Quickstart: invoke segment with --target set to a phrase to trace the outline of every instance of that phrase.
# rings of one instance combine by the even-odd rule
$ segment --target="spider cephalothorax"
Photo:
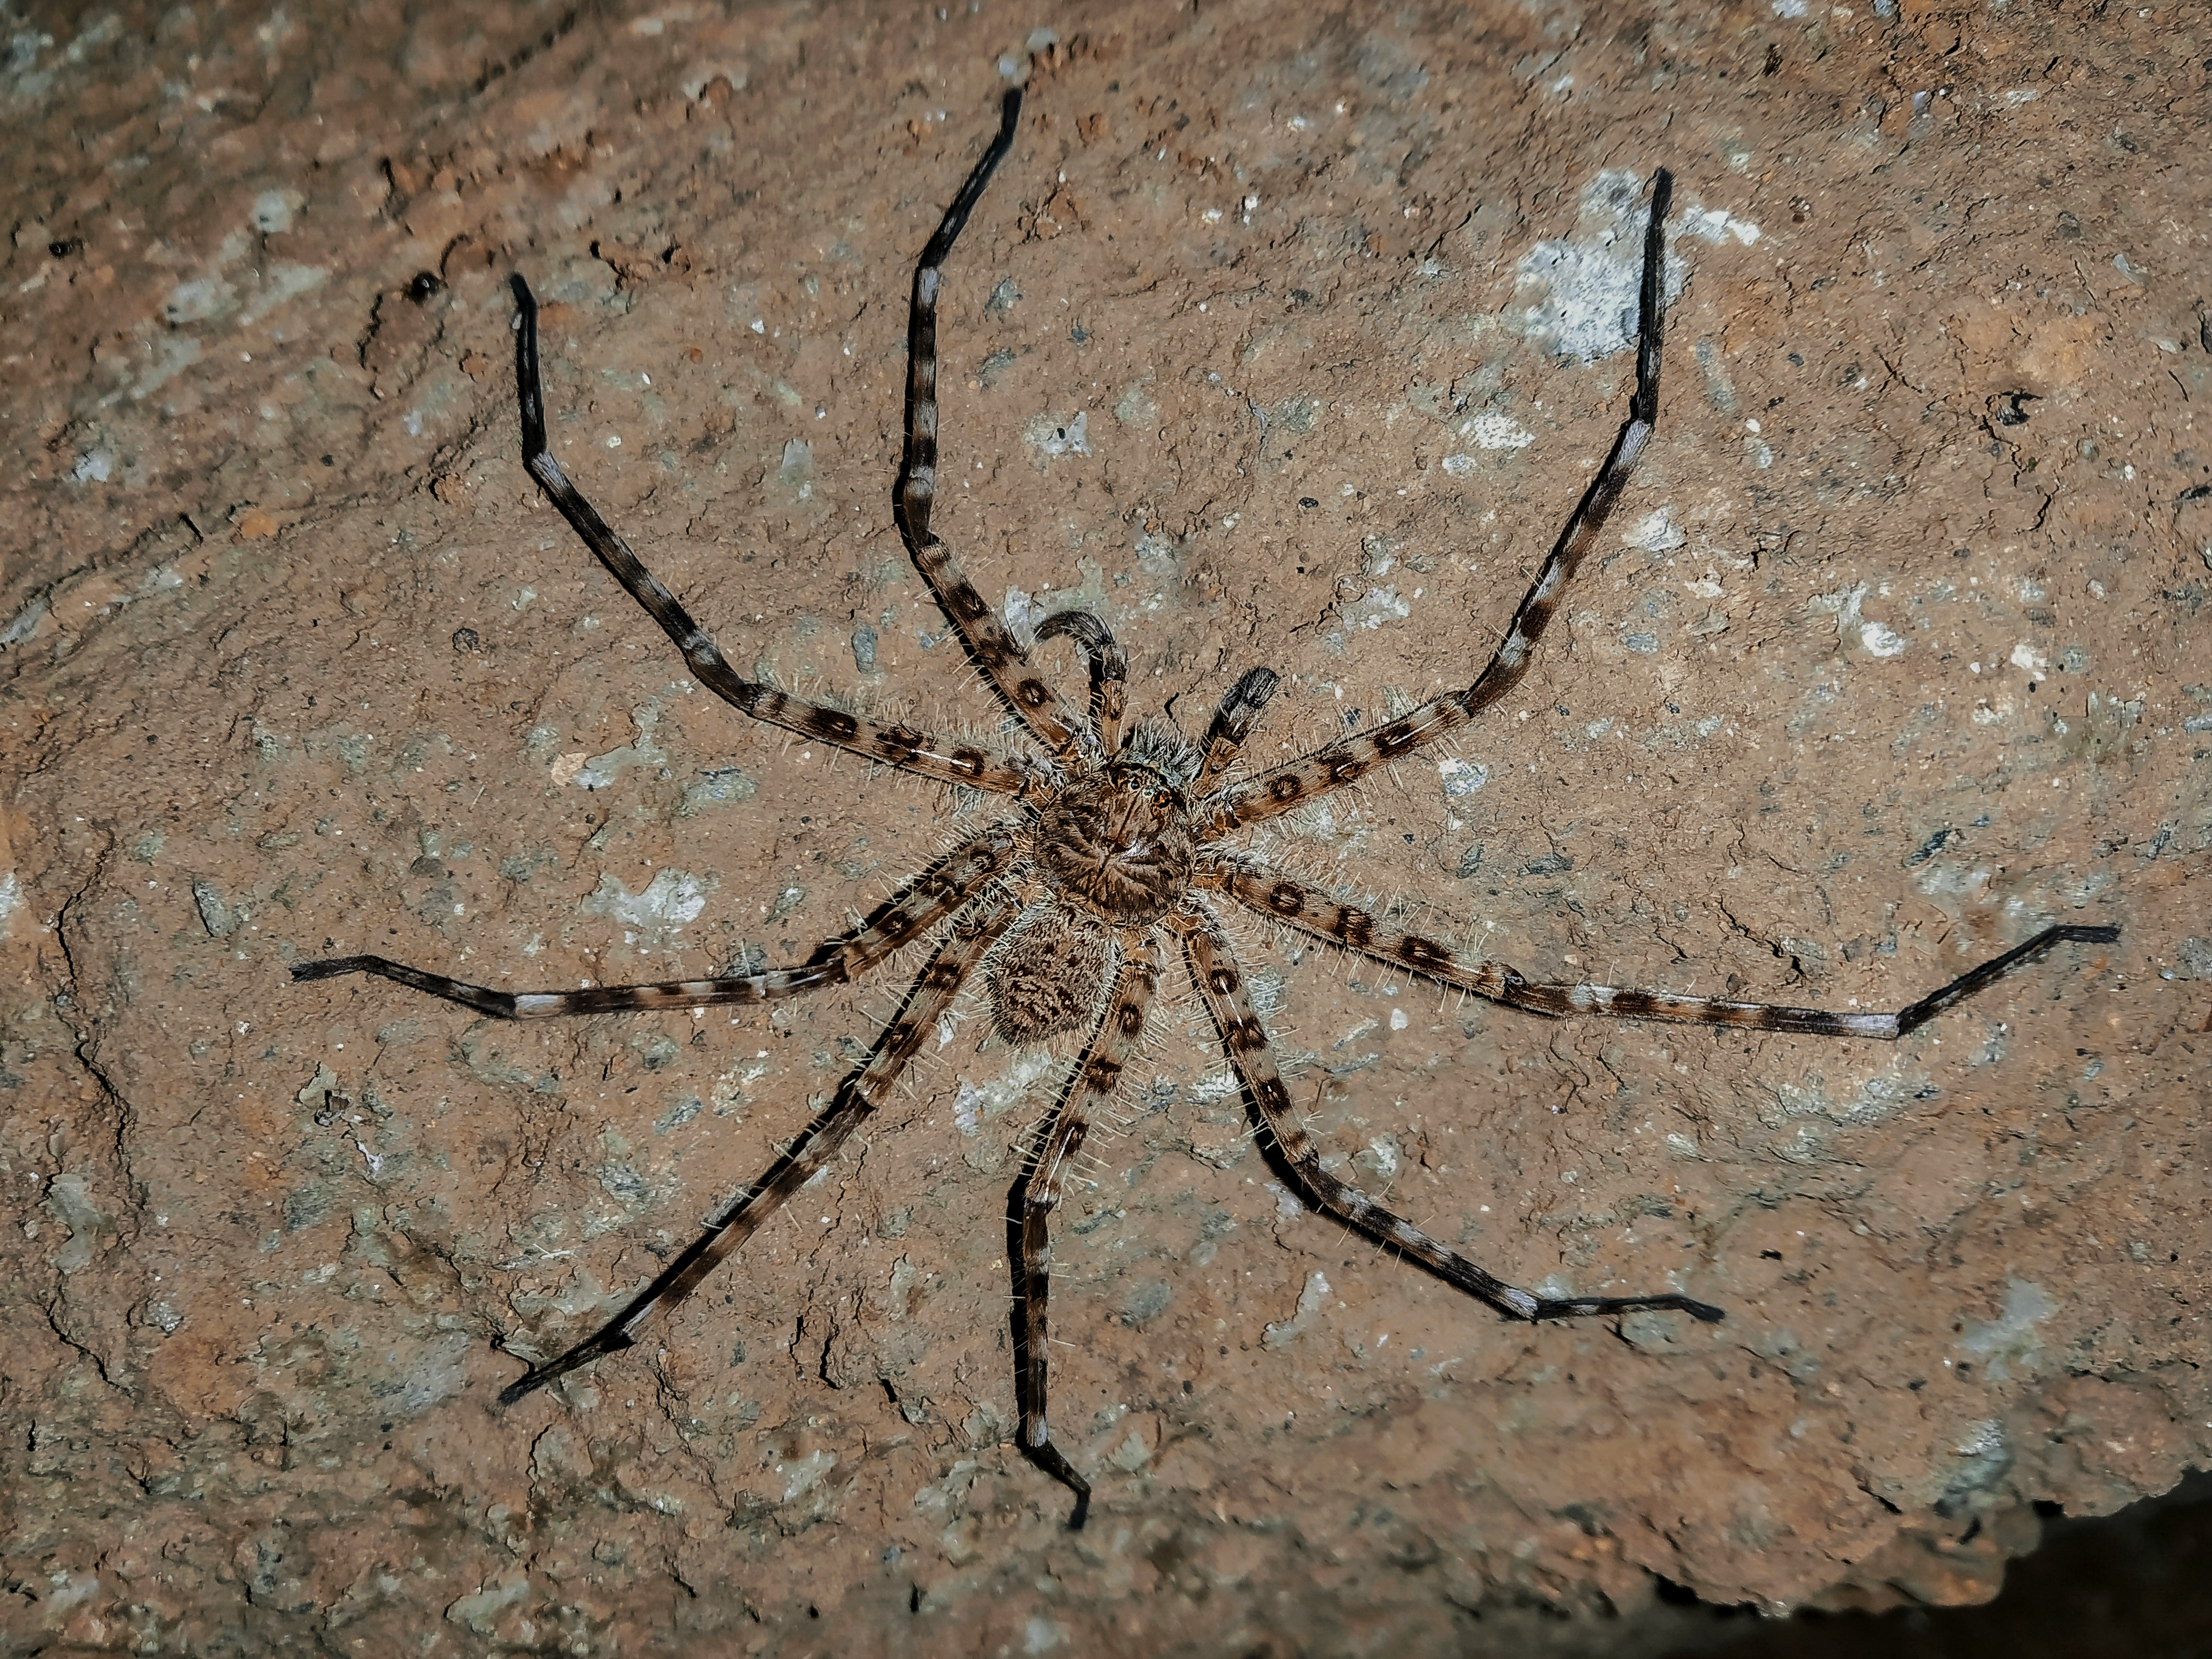
[[[1032,1154],[1010,1197],[1020,1241],[1014,1283],[1022,1310],[1016,1377],[1024,1452],[1078,1493],[1071,1526],[1083,1524],[1091,1488],[1053,1440],[1046,1417],[1048,1220],[1092,1121],[1108,1109],[1142,1040],[1166,957],[1177,952],[1237,1073],[1269,1156],[1311,1202],[1508,1315],[1531,1320],[1664,1309],[1714,1322],[1720,1311],[1683,1293],[1548,1297],[1505,1284],[1331,1172],[1297,1117],[1221,921],[1231,908],[1442,984],[1538,1014],[1651,1018],[1811,1035],[1896,1038],[2063,940],[2110,940],[2109,927],[2052,927],[1897,1013],[1835,1012],[1582,984],[1544,984],[1412,933],[1224,844],[1231,837],[1467,726],[1519,684],[1564,586],[1595,541],[1656,422],[1662,337],[1660,279],[1671,177],[1655,174],[1638,307],[1637,388],[1609,456],[1532,581],[1499,647],[1469,687],[1253,777],[1225,781],[1278,679],[1265,667],[1251,669],[1224,696],[1201,746],[1161,722],[1140,721],[1121,740],[1127,663],[1104,619],[1083,611],[1048,617],[1037,635],[1074,641],[1089,665],[1089,709],[1079,713],[1054,691],[930,528],[937,460],[936,307],[943,261],[1016,132],[1021,94],[1006,94],[999,133],[962,186],[917,265],[910,312],[906,448],[894,501],[904,543],[979,669],[1045,755],[1010,757],[811,703],[735,673],[714,642],[568,481],[546,444],[533,298],[518,275],[517,373],[526,465],[579,535],[676,643],[697,681],[745,714],[915,775],[1001,799],[1009,812],[908,882],[859,930],[826,943],[802,964],[725,978],[517,995],[367,955],[296,965],[295,981],[367,971],[506,1018],[775,1000],[853,981],[906,946],[934,939],[934,951],[862,1067],[758,1184],[719,1209],[701,1237],[595,1333],[532,1370],[501,1394],[504,1402],[629,1345],[648,1315],[680,1299],[825,1164],[875,1110],[968,983],[984,985],[994,1030],[1015,1044],[1084,1033],[1081,1062],[1031,1134]]]
[[[1190,887],[1198,843],[1187,793],[1161,769],[1142,761],[1116,759],[1066,783],[1041,810],[1035,836],[1036,866],[1046,881],[1067,901],[1110,922],[1139,925],[1152,923],[1181,904]]]

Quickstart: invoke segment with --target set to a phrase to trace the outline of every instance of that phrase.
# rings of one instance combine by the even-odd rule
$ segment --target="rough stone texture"
[[[1984,1597],[2044,1501],[2091,1514],[2166,1488],[2212,1449],[2205,1327],[2212,477],[2203,7],[1411,7],[1345,15],[1281,4],[856,9],[29,7],[0,74],[7,191],[0,1082],[4,1094],[6,1651],[1470,1652],[1492,1638],[1596,1652],[1661,1627],[1660,1581],[1770,1608]],[[1287,860],[1413,903],[1529,975],[1893,1007],[2052,919],[2119,921],[2118,946],[2068,949],[1895,1047],[1538,1020],[1457,1000],[1242,929],[1310,1120],[1358,1180],[1522,1283],[1630,1291],[1679,1282],[1729,1318],[1513,1327],[1284,1196],[1186,1003],[1155,1054],[1141,1115],[1060,1228],[1054,1420],[1101,1493],[1087,1533],[1012,1447],[1004,1194],[1044,1084],[962,1026],[887,1121],[647,1343],[557,1395],[498,1409],[498,1388],[654,1269],[849,1071],[898,982],[776,1011],[502,1027],[379,982],[289,987],[289,963],[361,948],[520,988],[666,976],[800,953],[938,845],[953,803],[751,727],[682,679],[675,654],[541,501],[518,462],[506,271],[539,288],[558,453],[738,662],[952,726],[993,723],[889,522],[909,262],[1033,50],[1031,107],[949,276],[946,531],[1017,624],[1069,600],[1097,605],[1130,647],[1137,704],[1192,729],[1253,661],[1290,676],[1261,744],[1307,744],[1470,676],[1620,420],[1630,369],[1617,301],[1644,176],[1679,173],[1664,420],[1627,501],[1522,691],[1443,768],[1428,759],[1272,839]]]

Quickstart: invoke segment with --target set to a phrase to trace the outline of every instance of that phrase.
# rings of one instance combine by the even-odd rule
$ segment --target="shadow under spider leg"
[[[1510,1315],[1531,1321],[1640,1310],[1680,1310],[1704,1322],[1717,1322],[1724,1316],[1719,1309],[1678,1293],[1623,1297],[1559,1298],[1539,1296],[1501,1280],[1428,1236],[1323,1167],[1314,1139],[1297,1121],[1267,1038],[1243,988],[1243,975],[1218,927],[1209,917],[1176,918],[1193,977],[1249,1099],[1260,1115],[1272,1149],[1287,1166],[1285,1172],[1321,1206],[1370,1237],[1406,1253],[1453,1285]]]
[[[550,1362],[539,1364],[501,1392],[501,1404],[514,1404],[532,1390],[600,1357],[634,1346],[635,1328],[657,1309],[681,1302],[764,1220],[825,1166],[838,1149],[886,1099],[890,1089],[991,947],[1018,914],[1012,902],[1001,899],[965,914],[910,990],[906,1004],[879,1039],[867,1064],[842,1086],[831,1109],[806,1129],[756,1188],[736,1197],[710,1217],[702,1235],[603,1328]]]

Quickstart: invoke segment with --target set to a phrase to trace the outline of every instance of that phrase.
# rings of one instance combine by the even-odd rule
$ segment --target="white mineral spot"
[[[1987,1322],[1969,1322],[1958,1346],[1986,1361],[1985,1373],[1991,1381],[2006,1381],[2014,1364],[2032,1370],[2041,1356],[2036,1326],[2057,1310],[2057,1304],[2039,1285],[2014,1278],[2008,1279],[1998,1318]]]
[[[252,220],[256,229],[264,235],[281,234],[292,228],[297,210],[304,203],[304,196],[295,191],[272,189],[258,196],[252,210]]]
[[[1723,209],[1692,210],[1682,216],[1681,232],[1709,242],[1718,243],[1730,237],[1743,246],[1752,245],[1759,240],[1763,233],[1756,223],[1733,216]]]
[[[210,319],[235,308],[235,294],[228,283],[218,276],[189,280],[173,288],[164,304],[164,319],[173,326]]]
[[[783,1501],[789,1502],[810,1491],[818,1484],[836,1462],[836,1455],[825,1449],[817,1449],[793,1461],[776,1464],[776,1473],[783,1480]]]
[[[1881,623],[1870,621],[1863,623],[1861,629],[1862,641],[1869,652],[1875,656],[1887,658],[1901,654],[1906,647],[1906,640]]]
[[[1059,607],[1055,605],[1042,605],[1024,590],[1010,586],[1002,606],[1002,615],[1009,629],[1018,644],[1028,649],[1036,644],[1036,627]]]
[[[1323,1307],[1331,1292],[1331,1288],[1322,1272],[1316,1271],[1310,1275],[1299,1296],[1294,1316],[1288,1321],[1267,1324],[1262,1346],[1271,1349],[1277,1349],[1285,1346],[1305,1330]]]
[[[749,73],[744,69],[719,64],[702,64],[695,66],[684,77],[681,84],[685,98],[697,102],[708,87],[718,78],[726,81],[734,91],[746,90]]]
[[[1392,585],[1370,588],[1361,600],[1351,608],[1351,617],[1359,627],[1369,629],[1377,629],[1387,620],[1406,618],[1410,613],[1410,602],[1401,598]]]
[[[1482,450],[1520,449],[1534,443],[1534,434],[1508,416],[1494,412],[1485,412],[1470,416],[1458,424],[1460,434]]]
[[[1647,179],[1633,169],[1610,168],[1601,171],[1582,191],[1573,237],[1540,242],[1516,263],[1516,290],[1526,297],[1512,323],[1528,337],[1560,356],[1574,356],[1588,362],[1633,347],[1636,331],[1643,237],[1649,214]],[[1670,302],[1680,295],[1685,270],[1676,257],[1669,257],[1662,282],[1663,297]]]
[[[1448,757],[1437,762],[1437,768],[1443,793],[1449,798],[1460,798],[1479,792],[1487,782],[1490,774],[1487,765]]]
[[[252,324],[287,301],[320,285],[328,276],[328,268],[276,261],[260,271],[260,287],[241,312],[241,321]]]
[[[1671,505],[1663,505],[1635,521],[1624,536],[1624,541],[1629,546],[1649,552],[1669,551],[1685,545],[1687,539],[1686,533],[1673,521]]]
[[[1060,417],[1048,412],[1037,415],[1024,426],[1024,440],[1043,457],[1056,457],[1072,453],[1090,456],[1092,453],[1087,441],[1087,411],[1077,413],[1071,417]]]
[[[642,893],[634,893],[617,878],[603,873],[597,889],[580,906],[586,912],[605,915],[629,927],[647,929],[678,927],[696,920],[704,910],[712,882],[676,869],[659,870]]]

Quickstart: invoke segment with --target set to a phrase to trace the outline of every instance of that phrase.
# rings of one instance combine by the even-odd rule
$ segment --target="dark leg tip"
[[[370,958],[348,957],[294,964],[290,970],[292,981],[295,983],[322,980],[363,971]]]
[[[1066,1524],[1066,1529],[1071,1532],[1081,1531],[1086,1523],[1091,1501],[1091,1492],[1087,1485],[1077,1488],[1076,1503]]]
[[[2104,924],[2100,925],[2066,925],[2056,930],[2061,938],[2081,943],[2116,943],[2121,934],[2118,925]]]
[[[496,1399],[501,1407],[512,1407],[541,1385],[543,1379],[533,1370],[502,1389]]]
[[[1656,1297],[1560,1299],[1540,1301],[1534,1311],[1525,1316],[1533,1321],[1589,1317],[1644,1311],[1685,1311],[1700,1322],[1717,1323],[1726,1316],[1722,1310],[1684,1296],[1672,1295]]]

